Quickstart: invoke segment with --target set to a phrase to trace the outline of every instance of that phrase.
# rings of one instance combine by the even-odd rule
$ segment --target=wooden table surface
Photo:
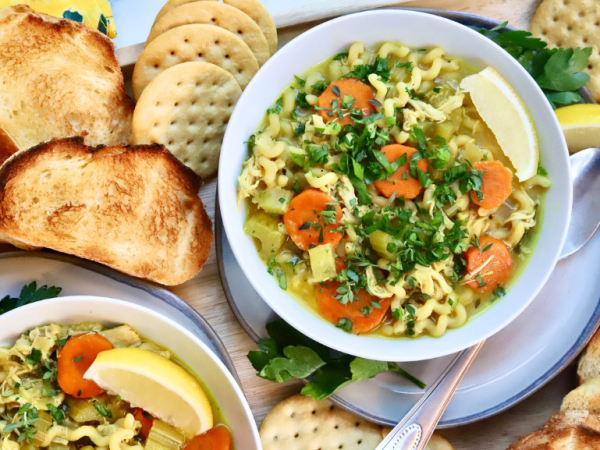
[[[213,245],[212,253],[200,274],[188,282],[171,290],[198,310],[216,331],[224,343],[235,365],[247,398],[258,424],[275,404],[300,390],[301,384],[297,382],[278,384],[259,379],[246,357],[248,351],[256,349],[256,344],[249,338],[236,319],[226,300],[219,277],[216,256]],[[503,450],[520,435],[533,431],[545,423],[551,413],[558,411],[562,397],[575,385],[574,368],[569,367],[547,386],[518,405],[503,413],[475,424],[445,430],[441,432],[453,445],[456,450]],[[541,0],[414,0],[399,2],[397,6],[436,8],[468,12],[506,21],[517,28],[528,29],[530,21]],[[216,183],[213,179],[202,188],[201,195],[210,217],[214,219]],[[280,46],[320,22],[314,21],[306,24],[279,29]],[[357,9],[358,0],[331,0],[342,12],[345,6]],[[140,48],[130,50],[120,49],[119,60],[126,59],[139,52]],[[278,23],[289,23],[289,17],[275,18]],[[305,15],[310,18],[310,10]]]

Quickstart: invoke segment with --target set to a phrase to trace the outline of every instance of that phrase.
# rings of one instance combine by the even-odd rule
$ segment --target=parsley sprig
[[[277,320],[267,324],[266,328],[270,337],[259,341],[259,350],[249,352],[247,356],[260,377],[275,382],[284,382],[294,378],[300,379],[311,378],[302,390],[302,393],[317,400],[321,400],[330,396],[343,387],[356,382],[372,378],[381,373],[388,372],[394,372],[414,383],[422,389],[426,388],[425,384],[403,370],[395,363],[370,360],[349,355],[333,356],[328,348],[314,341],[301,333],[283,321]]]
[[[32,407],[31,403],[27,403],[20,407],[17,413],[18,416],[21,416],[19,421],[9,423],[3,428],[2,433],[9,433],[16,431],[19,435],[16,442],[21,442],[26,439],[32,444],[34,440],[34,436],[38,431],[34,424],[39,421],[38,412],[36,407]]]
[[[479,30],[482,34],[486,35],[512,55],[529,73],[543,90],[553,108],[583,101],[581,97],[577,91],[586,85],[590,78],[583,70],[588,66],[590,56],[593,48],[560,48],[548,49],[546,42],[538,38],[534,38],[530,32],[520,30],[510,31],[504,31],[508,23],[504,23],[490,30]]]
[[[63,288],[52,286],[49,287],[45,285],[38,289],[35,280],[33,282],[23,287],[18,298],[14,298],[9,295],[6,296],[0,300],[0,314],[10,311],[21,306],[42,300],[57,297]]]

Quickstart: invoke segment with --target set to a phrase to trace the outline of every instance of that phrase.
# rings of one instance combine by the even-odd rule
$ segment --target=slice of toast
[[[581,384],[600,375],[600,331],[595,333],[583,352],[580,358],[577,371],[580,385]]]
[[[48,248],[102,263],[128,274],[168,285],[180,284],[193,277],[202,267],[209,255],[213,236],[211,222],[198,195],[201,179],[161,145],[92,148],[84,145],[82,138],[69,138],[45,143],[14,155],[0,168],[0,232],[28,246]]]
[[[0,8],[0,164],[13,153],[56,138],[83,136],[87,145],[127,145],[131,143],[133,102],[126,94],[122,73],[114,53],[115,46],[105,35],[80,23],[36,12],[24,5]]]

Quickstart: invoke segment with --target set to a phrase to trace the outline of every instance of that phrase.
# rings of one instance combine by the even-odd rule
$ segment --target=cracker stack
[[[585,72],[589,74],[591,79],[587,86],[597,101],[600,102],[600,3],[596,0],[544,0],[537,10],[530,27],[532,34],[548,43],[549,48],[560,47],[592,47],[593,51],[589,59],[589,64]]]
[[[272,18],[258,0],[226,0],[222,3],[212,0],[169,0],[159,13],[150,33],[144,50],[135,66],[132,82],[134,97],[138,100],[133,119],[133,140],[135,144],[163,144],[180,160],[202,177],[210,177],[217,171],[221,145],[227,123],[239,96],[260,67],[277,48],[277,34]]]
[[[509,450],[596,450],[600,449],[600,332],[597,332],[588,345],[579,362],[577,373],[580,381],[580,386],[569,393],[563,400],[560,413],[552,415],[550,419],[541,430],[523,436],[509,447]]]
[[[260,429],[261,442],[264,450],[332,450],[347,449],[374,450],[391,429],[387,427],[382,428],[336,406],[328,400],[317,401],[303,395],[295,395],[285,400],[274,407],[265,418]],[[426,450],[453,450],[452,446],[441,436],[434,433]]]

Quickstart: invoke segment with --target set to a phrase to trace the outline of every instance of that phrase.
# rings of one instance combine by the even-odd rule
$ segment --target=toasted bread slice
[[[600,414],[600,377],[595,377],[587,381],[567,394],[564,398],[561,407],[561,411],[572,410],[578,410],[587,411],[594,414]]]
[[[597,331],[594,335],[582,353],[579,362],[577,372],[579,379],[579,383],[581,384],[600,375],[600,331]]]
[[[596,450],[600,449],[600,435],[580,427],[574,426],[572,427],[564,428],[554,432],[538,431],[524,436],[510,445],[509,450]]]
[[[168,285],[180,284],[193,277],[202,267],[209,255],[213,235],[211,222],[198,195],[202,180],[161,145],[93,148],[83,145],[83,138],[69,138],[45,143],[14,155],[0,168],[0,231],[12,239],[33,247],[45,247],[102,263],[128,274]]]
[[[0,9],[0,164],[13,153],[53,139],[74,136],[83,136],[87,145],[127,145],[131,143],[133,103],[126,93],[122,73],[114,53],[115,46],[105,35],[80,23],[35,12],[23,4]]]

